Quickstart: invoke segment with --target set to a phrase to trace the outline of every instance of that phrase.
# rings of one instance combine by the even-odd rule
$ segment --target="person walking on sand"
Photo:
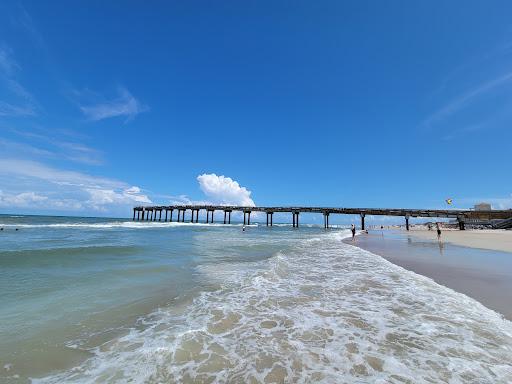
[[[437,233],[437,237],[438,241],[441,241],[441,230],[439,224],[440,223],[436,223]]]
[[[355,239],[355,236],[356,232],[355,225],[353,224],[351,225],[352,241],[356,240]]]

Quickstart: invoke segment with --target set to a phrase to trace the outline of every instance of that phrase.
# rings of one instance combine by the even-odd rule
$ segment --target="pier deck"
[[[334,214],[359,215],[361,219],[361,228],[365,229],[365,217],[373,215],[386,216],[400,216],[405,218],[406,228],[409,229],[409,217],[426,217],[453,218],[457,219],[460,229],[465,229],[465,223],[468,219],[477,220],[507,219],[512,218],[512,210],[489,210],[485,211],[465,210],[416,209],[368,208],[309,207],[290,207],[279,206],[275,207],[253,206],[201,205],[171,205],[167,206],[139,206],[133,208],[133,220],[144,221],[162,221],[162,212],[166,213],[163,221],[172,221],[174,211],[178,212],[177,222],[185,222],[185,213],[190,210],[191,214],[189,221],[197,223],[199,219],[199,211],[206,211],[206,223],[214,223],[214,211],[220,211],[224,213],[223,224],[231,224],[231,212],[235,211],[244,212],[244,224],[250,224],[250,218],[251,212],[264,212],[267,216],[267,225],[273,226],[273,213],[292,213],[292,222],[294,227],[299,227],[299,213],[318,213],[324,215],[324,227],[329,227],[329,215]]]

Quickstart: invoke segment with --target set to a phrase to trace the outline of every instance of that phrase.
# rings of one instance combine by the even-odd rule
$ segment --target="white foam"
[[[216,226],[240,226],[243,224],[202,223],[180,222],[147,222],[125,221],[114,221],[116,222],[94,223],[62,223],[40,224],[14,224],[10,223],[0,224],[0,227],[13,228],[62,228],[71,229],[75,228],[80,229],[84,228],[97,229],[122,228],[141,229],[168,228],[177,227],[196,226],[200,227],[203,226],[207,227]],[[257,224],[251,224],[250,227],[257,226]]]
[[[276,254],[264,268],[254,273],[227,274],[222,288],[213,292],[204,292],[183,310],[161,310],[142,320],[145,326],[96,349],[96,356],[76,369],[35,381],[43,383],[77,382],[158,382],[294,382],[301,383],[320,382],[391,383],[395,382],[506,383],[512,381],[512,323],[468,297],[390,263],[378,256],[343,243],[341,239],[348,236],[349,231],[333,231],[300,241],[290,250]]]

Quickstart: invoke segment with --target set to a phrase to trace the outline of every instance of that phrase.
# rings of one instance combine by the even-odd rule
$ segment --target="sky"
[[[118,2],[92,1],[5,1],[0,2],[0,213],[44,214],[129,217],[134,205],[206,202],[245,205],[293,205],[346,207],[447,208],[445,199],[453,198],[452,208],[468,208],[484,200],[496,208],[512,208],[511,148],[512,136],[512,3],[508,1],[192,1]]]

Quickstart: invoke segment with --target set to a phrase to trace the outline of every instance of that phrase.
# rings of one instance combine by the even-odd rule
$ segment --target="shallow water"
[[[42,383],[167,382],[358,382],[405,383],[432,382],[503,383],[512,381],[512,323],[468,297],[392,264],[378,256],[341,242],[347,232],[303,226],[298,230],[287,227],[252,227],[244,232],[237,226],[165,223],[138,223],[97,219],[41,218],[2,218],[4,228],[0,251],[0,363],[4,366],[3,381],[24,382],[29,376]]]
[[[512,257],[512,253],[492,250],[471,248],[452,244],[448,242],[438,242],[434,233],[431,240],[418,237],[413,232],[386,230],[370,230],[368,234],[363,234],[357,237],[354,244],[371,252],[381,255],[393,263],[420,274],[432,278],[439,283],[471,297],[502,314],[508,319],[512,321]]]

